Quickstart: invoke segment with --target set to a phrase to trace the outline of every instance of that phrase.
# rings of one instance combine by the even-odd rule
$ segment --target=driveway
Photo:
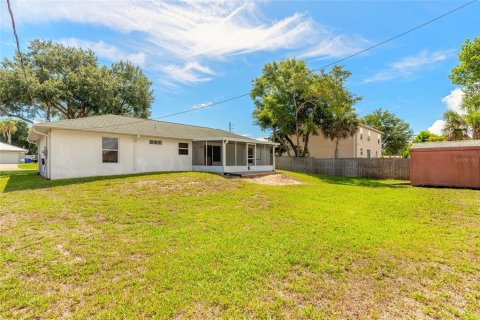
[[[0,164],[0,171],[6,171],[23,170],[18,168],[18,164]]]

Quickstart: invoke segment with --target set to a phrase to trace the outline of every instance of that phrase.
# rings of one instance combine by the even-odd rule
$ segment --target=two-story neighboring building
[[[339,141],[339,158],[376,158],[381,157],[382,132],[364,124],[360,124],[356,133],[352,136]],[[335,154],[335,141],[325,138],[323,134],[320,133],[309,137],[309,141],[308,148],[310,156],[316,158],[334,158]]]

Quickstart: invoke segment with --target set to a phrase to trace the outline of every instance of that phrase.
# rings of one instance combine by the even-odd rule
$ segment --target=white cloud
[[[446,104],[448,109],[449,109],[458,113],[463,114],[466,112],[461,108],[462,101],[464,94],[463,90],[459,88],[455,88],[457,89],[452,90],[449,95],[445,96],[442,100],[442,102]]]
[[[429,131],[433,133],[438,135],[442,135],[443,134],[443,130],[445,125],[445,121],[443,120],[436,120],[432,125],[432,126],[428,128],[428,132]]]
[[[342,58],[362,50],[371,45],[372,42],[360,36],[350,37],[346,35],[335,35],[325,32],[324,37],[315,45],[309,48],[302,52],[299,56],[301,58],[316,58],[320,59],[329,58]]]
[[[304,57],[316,57],[320,58],[345,56],[365,44],[366,40],[356,37],[348,37],[320,26],[308,15],[297,12],[282,18],[274,20],[264,16],[261,10],[263,3],[250,0],[240,0],[198,1],[194,0],[172,1],[165,0],[149,1],[122,0],[118,1],[42,1],[20,0],[13,2],[18,24],[34,24],[66,21],[101,26],[124,34],[121,43],[106,44],[101,42],[79,43],[79,45],[88,45],[99,55],[112,59],[117,56],[125,56],[132,60],[145,63],[145,56],[154,67],[156,61],[163,61],[166,82],[192,84],[210,80],[219,73],[214,73],[206,66],[213,61],[221,61],[231,56],[261,51],[288,50],[304,53]],[[143,53],[135,53],[140,46]],[[4,28],[6,23],[0,22]]]
[[[451,110],[461,114],[465,114],[465,110],[462,110],[461,105],[464,94],[463,90],[459,88],[455,88],[457,89],[452,90],[449,95],[445,96],[441,101],[447,106],[447,110]],[[429,131],[436,134],[442,134],[442,131],[445,125],[445,120],[436,120],[428,130]]]
[[[19,23],[32,23],[56,21],[71,21],[79,23],[99,24],[114,30],[126,33],[135,32],[142,34],[148,42],[158,48],[179,56],[191,58],[203,56],[214,57],[264,50],[274,50],[284,48],[292,48],[304,42],[304,36],[313,31],[312,20],[303,14],[296,13],[283,19],[271,21],[263,17],[257,4],[252,1],[150,1],[55,1],[39,2],[26,0],[13,2]]]
[[[400,60],[391,64],[387,69],[379,72],[368,78],[363,81],[365,83],[385,81],[400,78],[408,78],[414,76],[418,71],[428,67],[430,67],[437,63],[445,60],[451,57],[455,51],[451,50],[445,50],[433,52],[429,52],[425,50],[416,55],[403,58]]]
[[[84,40],[75,38],[61,39],[60,42],[66,46],[74,47],[93,50],[99,57],[104,58],[110,61],[127,60],[137,65],[143,66],[145,63],[145,54],[142,52],[128,53],[113,45],[107,43],[103,41],[93,42],[95,41]]]
[[[216,73],[208,67],[199,64],[199,63],[194,62],[192,63],[187,63],[182,66],[172,64],[158,67],[164,74],[166,74],[168,79],[172,80],[166,83],[178,82],[186,84],[191,84],[208,81],[212,79],[212,76],[216,76]]]
[[[194,110],[198,109],[202,109],[207,107],[211,105],[213,103],[211,102],[205,102],[207,103],[202,103],[191,106],[193,107],[190,108]]]

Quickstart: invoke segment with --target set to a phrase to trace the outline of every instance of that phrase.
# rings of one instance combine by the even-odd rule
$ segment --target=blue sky
[[[311,68],[317,68],[400,33],[465,3],[458,1],[368,1],[334,1],[182,1],[18,1],[12,0],[22,48],[26,49],[29,41],[36,38],[52,39],[73,46],[93,49],[103,65],[122,59],[127,59],[141,66],[152,81],[155,97],[152,113],[153,118],[191,109],[249,92],[252,80],[259,75],[264,64],[271,61],[294,56],[306,59]],[[379,107],[389,110],[410,123],[415,132],[429,128],[437,132],[441,126],[442,113],[448,108],[456,109],[461,98],[461,91],[451,84],[448,75],[457,62],[457,54],[465,39],[479,36],[480,1],[410,34],[342,63],[353,74],[348,84],[350,90],[364,99],[356,105],[360,117]],[[234,131],[253,137],[265,136],[252,121],[253,104],[248,96],[237,100],[169,118],[163,120],[227,129],[229,121],[234,124]],[[2,2],[0,29],[1,56],[11,58],[15,49],[6,3]]]

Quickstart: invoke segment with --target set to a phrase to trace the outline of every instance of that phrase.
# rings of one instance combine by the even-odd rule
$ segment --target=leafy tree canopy
[[[350,73],[337,66],[329,72],[315,73],[307,67],[305,60],[287,59],[279,62],[268,63],[263,67],[262,75],[254,80],[250,95],[255,105],[253,116],[256,123],[264,130],[268,129],[272,130],[275,141],[286,142],[282,150],[292,149],[296,156],[308,156],[308,143],[310,135],[317,135],[329,119],[331,124],[333,118],[332,113],[333,107],[351,107],[359,99],[347,91],[344,85]]]
[[[20,64],[20,57],[17,53],[12,60],[4,59],[0,67],[0,115],[14,116],[26,120],[41,117],[49,121],[51,117],[66,118],[75,118],[101,114],[119,114],[145,118],[149,116],[151,105],[154,100],[150,82],[139,67],[133,65],[129,62],[122,61],[115,63],[109,68],[98,64],[97,59],[93,51],[70,47],[50,41],[38,40],[32,40],[24,56],[26,80]]]
[[[382,153],[386,155],[400,155],[407,147],[409,142],[413,135],[413,131],[411,129],[409,124],[392,113],[386,110],[379,108],[363,117],[362,122],[374,128],[383,132],[382,139]]]
[[[453,68],[450,77],[452,83],[462,86],[465,94],[462,103],[462,107],[466,113],[464,117],[465,122],[474,139],[480,139],[480,37],[478,37],[473,40],[467,39],[463,45],[458,56],[459,64]],[[447,122],[448,117],[445,117]]]
[[[413,142],[409,144],[407,149],[403,151],[402,155],[405,159],[406,158],[410,157],[410,150],[413,143],[432,142],[442,141],[446,140],[446,137],[442,135],[438,135],[431,132],[427,130],[423,130],[419,132],[419,134],[411,141]]]

